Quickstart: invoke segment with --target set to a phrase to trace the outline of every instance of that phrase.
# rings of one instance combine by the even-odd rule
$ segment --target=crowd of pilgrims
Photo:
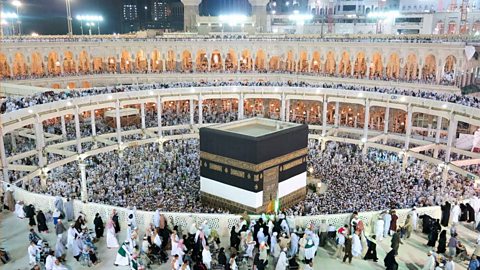
[[[429,99],[454,103],[477,108],[480,108],[480,103],[478,98],[474,96],[459,95],[455,94],[423,91],[419,91],[407,89],[372,87],[356,85],[324,83],[309,83],[301,81],[297,82],[287,81],[289,82],[265,81],[202,81],[200,82],[182,82],[162,83],[112,86],[86,89],[82,90],[52,91],[37,93],[33,95],[17,97],[9,96],[5,98],[0,106],[0,113],[6,113],[33,106],[63,100],[70,100],[75,98],[96,95],[145,90],[177,88],[198,87],[229,86],[263,86],[294,87],[331,88],[355,91],[360,91],[384,93],[394,95],[402,95]]]
[[[354,211],[367,211],[380,210],[392,207],[397,208],[408,208],[413,205],[422,206],[440,205],[443,198],[469,198],[474,194],[473,181],[454,173],[449,173],[446,182],[442,178],[442,170],[423,161],[411,159],[403,170],[402,158],[395,153],[371,149],[364,155],[360,147],[355,145],[330,142],[323,152],[320,148],[320,143],[310,139],[307,167],[313,170],[311,174],[327,187],[327,192],[321,193],[309,191],[305,200],[285,210],[291,216],[348,213]],[[228,212],[227,210],[207,207],[200,202],[199,149],[199,139],[170,140],[164,143],[163,150],[159,150],[158,144],[149,144],[125,148],[124,153],[110,152],[90,157],[85,160],[89,201],[99,203],[124,207],[134,204],[139,209],[151,211],[157,209],[168,212],[180,212],[217,213]],[[49,173],[46,186],[42,186],[38,176],[27,185],[27,189],[36,193],[80,199],[80,172],[78,166],[63,166],[54,169]]]
[[[429,250],[426,255],[422,270],[454,270],[457,264],[468,266],[468,270],[477,270],[480,266],[480,234],[473,250],[466,247],[459,234],[458,225],[472,224],[464,227],[480,231],[480,202],[475,193],[466,203],[450,202],[444,198],[441,207],[442,213],[440,219],[435,219],[426,214],[419,215],[415,206],[411,208],[402,220],[394,208],[389,208],[373,216],[370,220],[360,217],[357,211],[352,211],[343,226],[335,226],[323,218],[317,223],[308,223],[303,227],[296,224],[295,218],[284,212],[274,213],[252,217],[244,213],[238,218],[238,222],[230,228],[229,239],[221,238],[218,233],[207,220],[192,223],[183,228],[168,218],[157,208],[145,230],[140,231],[138,227],[136,207],[129,207],[123,220],[114,209],[104,221],[98,213],[91,217],[86,217],[81,211],[75,218],[72,200],[55,197],[53,214],[49,212],[36,211],[33,205],[25,205],[20,201],[14,202],[15,193],[8,185],[3,200],[4,208],[13,212],[19,218],[26,221],[30,227],[26,252],[32,269],[63,270],[66,257],[70,256],[83,265],[90,266],[100,262],[96,245],[100,241],[105,241],[107,248],[116,250],[114,266],[129,266],[129,269],[145,269],[154,264],[170,264],[172,270],[191,270],[222,269],[237,270],[241,267],[250,265],[259,270],[268,268],[278,270],[296,269],[313,270],[319,248],[326,248],[328,256],[354,265],[357,259],[370,260],[380,264],[377,252],[377,243],[384,242],[389,243],[388,253],[383,259],[383,263],[387,270],[397,270],[399,266],[397,259],[401,245],[407,243],[413,234],[426,233],[428,241],[425,245]],[[56,241],[55,246],[50,246],[43,236],[49,233],[53,225]],[[126,238],[119,239],[121,230],[126,230]],[[63,222],[72,222],[68,227]]]
[[[312,34],[308,35],[288,34],[266,35],[249,35],[224,33],[223,34],[195,35],[196,36],[178,34],[153,38],[150,37],[146,38],[139,37],[132,35],[102,35],[77,37],[61,36],[52,36],[36,37],[24,36],[4,38],[4,42],[96,42],[129,41],[143,41],[147,42],[170,41],[207,41],[230,40],[272,41],[307,41],[330,42],[380,42],[403,43],[431,43],[460,42],[462,43],[479,40],[476,36],[452,35],[389,35],[368,34],[352,35],[347,36],[343,35],[331,35],[325,36]]]

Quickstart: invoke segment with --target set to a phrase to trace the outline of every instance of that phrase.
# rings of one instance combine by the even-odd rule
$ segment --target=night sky
[[[22,31],[25,35],[34,32],[41,34],[67,34],[67,29],[65,0],[20,0],[23,4],[20,10],[20,14],[22,22]],[[71,0],[71,7],[73,19],[73,28],[74,34],[80,34],[80,27],[79,22],[74,18],[78,15],[103,15],[104,21],[101,25],[101,32],[106,34],[117,33],[121,31],[122,8],[122,0]],[[200,9],[201,15],[217,15],[220,13],[232,13],[230,10],[236,10],[233,13],[249,13],[249,7],[248,0],[203,0]],[[14,7],[10,5],[11,0],[6,0],[4,6],[6,12],[14,12]],[[168,0],[171,1],[181,1],[179,0]],[[141,3],[146,0],[140,0]]]
[[[63,34],[67,33],[66,9],[65,0],[22,0],[23,5],[20,10],[21,19],[23,23],[22,32],[28,34],[35,32],[42,34]],[[121,0],[71,0],[72,16],[87,14],[92,15],[102,15],[105,21],[101,25],[101,32],[106,33],[111,33],[120,31],[121,9]],[[75,34],[80,34],[80,27],[77,20],[73,19],[73,28]],[[9,2],[3,6],[5,11],[14,11]]]

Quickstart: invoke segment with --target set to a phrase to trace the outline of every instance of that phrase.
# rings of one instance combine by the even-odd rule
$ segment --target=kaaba
[[[262,118],[251,118],[228,123],[209,126],[200,129],[200,162],[201,199],[203,203],[212,207],[220,207],[238,213],[245,211],[252,213],[272,212],[274,203],[283,207],[288,207],[304,199],[306,194],[306,167],[308,136],[308,125],[285,122]]]

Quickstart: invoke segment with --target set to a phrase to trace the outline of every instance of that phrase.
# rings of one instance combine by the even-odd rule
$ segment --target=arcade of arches
[[[413,52],[404,57],[395,52],[384,56],[378,50],[369,56],[363,51],[353,54],[346,51],[339,53],[332,51],[301,51],[297,54],[292,49],[282,54],[269,54],[261,49],[254,52],[247,49],[236,51],[232,48],[225,51],[200,49],[196,51],[185,50],[181,52],[170,50],[163,52],[155,48],[151,53],[143,50],[133,51],[122,50],[119,55],[101,56],[94,55],[84,50],[76,55],[70,51],[50,51],[46,56],[36,51],[28,55],[18,52],[14,53],[10,60],[4,53],[0,53],[0,78],[19,78],[30,75],[35,77],[49,75],[73,74],[110,73],[140,73],[169,71],[184,72],[205,72],[209,71],[244,72],[256,71],[312,73],[333,76],[376,79],[413,81],[420,80],[427,82],[452,82],[458,73],[457,68],[459,64],[456,56],[450,55],[443,60],[430,53],[422,60]]]

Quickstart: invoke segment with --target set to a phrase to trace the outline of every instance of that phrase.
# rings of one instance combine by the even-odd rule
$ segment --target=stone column
[[[387,135],[388,134],[389,126],[389,120],[390,108],[387,106],[385,109],[384,127],[384,135]],[[386,144],[387,140],[386,138],[385,138],[383,143]]]
[[[63,114],[60,118],[61,118],[61,126],[62,136],[65,140],[67,137],[66,126],[65,117]]]
[[[141,128],[143,132],[146,128],[145,115],[145,103],[142,102],[140,105],[141,117]]]
[[[80,124],[79,119],[80,115],[78,107],[76,107],[74,118],[75,118],[75,123],[76,139],[77,153],[80,154],[82,153],[81,138]]]
[[[251,5],[252,9],[252,16],[255,16],[255,28],[257,32],[266,32],[267,30],[267,13],[266,6],[269,2],[269,0],[248,0]]]
[[[190,125],[192,125],[192,127],[195,123],[194,118],[194,101],[195,100],[191,99],[189,101],[189,105],[190,121]]]
[[[323,105],[322,112],[322,136],[325,136],[327,132],[327,114],[328,104],[326,95],[324,95]]]
[[[449,121],[448,135],[447,140],[447,144],[445,158],[445,162],[447,163],[451,162],[450,161],[451,150],[456,138],[456,134],[458,123],[453,114],[451,114]]]
[[[335,107],[334,124],[335,128],[338,128],[339,127],[340,113],[339,102],[337,102],[339,101],[335,102]]]
[[[184,6],[184,31],[187,32],[192,32],[197,29],[197,24],[196,20],[198,15],[199,15],[199,6],[202,1],[203,0],[181,0]]]
[[[441,132],[442,117],[441,116],[437,116],[437,122],[435,138],[435,142],[436,146],[434,150],[433,156],[434,158],[438,158],[439,151],[438,147],[440,142]]]
[[[43,124],[42,122],[37,115],[35,118],[35,129],[36,145],[36,149],[38,153],[38,164],[40,168],[41,168],[45,167],[46,163],[46,159],[44,155],[45,142],[44,135]]]
[[[86,164],[82,161],[78,164],[79,166],[81,177],[81,200],[84,202],[88,202],[88,192],[87,188],[86,169]]]
[[[122,143],[122,138],[121,133],[122,129],[121,125],[120,108],[120,102],[118,99],[116,102],[116,129],[117,143],[120,144]]]
[[[95,110],[92,109],[90,115],[91,113],[90,121],[91,119],[91,124],[92,136],[95,137],[96,135],[96,129],[95,114]]]
[[[162,137],[163,136],[161,128],[162,128],[162,118],[163,104],[162,100],[160,96],[157,96],[157,133],[158,137]]]
[[[368,139],[368,131],[369,127],[370,111],[369,113],[370,107],[370,103],[368,99],[367,99],[365,103],[364,127],[363,134],[363,139],[366,140]]]
[[[285,117],[285,121],[290,122],[290,100],[286,100],[286,106]]]
[[[240,97],[238,103],[238,120],[242,120],[244,117],[244,97],[242,92],[240,95]]]
[[[15,131],[12,131],[10,135],[11,139],[11,142],[13,151],[16,151],[17,146],[16,139]]]
[[[286,102],[285,95],[283,92],[281,98],[281,102],[280,117],[281,121],[285,121],[286,111]]]
[[[201,125],[203,124],[203,99],[201,95],[199,95],[198,102],[198,115],[199,119],[198,120],[198,124]]]
[[[410,139],[412,126],[412,118],[413,114],[411,105],[409,104],[407,109],[407,113],[406,126],[406,134],[405,147],[404,145],[405,150],[408,150],[409,148]]]
[[[9,182],[8,165],[5,148],[4,141],[4,135],[2,126],[0,124],[0,160],[2,165],[3,179],[5,182]]]

